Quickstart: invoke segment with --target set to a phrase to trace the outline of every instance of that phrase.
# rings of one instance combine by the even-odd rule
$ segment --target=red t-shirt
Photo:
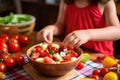
[[[89,4],[89,5],[83,8],[80,8],[78,7],[74,4],[69,4],[66,6],[65,13],[65,22],[66,28],[65,35],[66,35],[73,31],[78,30],[90,29],[94,29],[106,27],[106,23],[104,18],[103,15],[102,16],[99,10],[98,5]],[[90,41],[82,45],[84,47],[95,51],[96,52],[102,53],[109,56],[113,56],[113,42],[111,41],[106,41],[102,42],[98,41]]]

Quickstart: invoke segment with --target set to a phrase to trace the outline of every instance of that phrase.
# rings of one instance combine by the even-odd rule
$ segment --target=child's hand
[[[48,26],[44,28],[38,32],[37,33],[37,40],[43,42],[51,43],[53,40],[53,28],[50,26]]]
[[[64,44],[67,45],[73,46],[78,48],[83,44],[89,41],[90,37],[90,36],[87,30],[76,30],[78,31],[74,31],[67,35],[63,41]]]

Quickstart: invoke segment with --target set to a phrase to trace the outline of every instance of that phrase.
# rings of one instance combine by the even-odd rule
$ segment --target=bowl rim
[[[42,64],[46,65],[44,64],[50,65],[54,65],[52,64],[46,63],[38,62],[34,60],[31,59],[29,55],[30,54],[29,51],[33,49],[33,48],[38,45],[40,44],[35,44],[37,45],[32,46],[29,48],[28,49],[26,53],[26,54],[28,58],[29,59],[33,61],[38,63]],[[72,61],[73,60],[61,63],[56,64],[58,63],[53,64],[55,65],[68,64],[73,62],[79,59],[80,62],[80,58],[83,53],[82,49],[80,48],[76,48],[79,49],[80,53],[81,52],[78,58],[77,56],[77,59]]]
[[[28,15],[32,18],[31,19],[30,21],[18,24],[0,24],[0,26],[11,26],[9,27],[17,26],[15,27],[20,26],[24,26],[29,24],[33,22],[35,22],[36,18],[33,16],[29,14],[14,14],[14,16],[24,15]]]

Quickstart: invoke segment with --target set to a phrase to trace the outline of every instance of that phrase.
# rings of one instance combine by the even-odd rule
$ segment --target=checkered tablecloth
[[[16,68],[12,70],[8,71],[7,71],[5,75],[6,75],[4,80],[33,80],[31,76],[27,73],[25,71],[22,67],[18,67],[20,68]],[[80,80],[80,78],[88,77],[92,75],[92,71],[97,68],[102,68],[103,67],[101,63],[97,63],[90,60],[88,61],[84,64],[84,68],[80,70],[78,70],[76,69],[79,74],[80,75],[72,79],[73,80]],[[27,64],[28,60],[26,56],[24,54],[24,57],[26,61]]]
[[[24,67],[19,67],[15,68],[6,72],[5,75],[5,76],[4,80],[33,80],[31,76],[27,73],[25,71],[23,68]],[[27,55],[23,55],[23,56],[27,65],[28,62],[28,60],[26,56]]]
[[[5,79],[3,80],[33,80],[31,76],[25,72],[23,68],[21,67],[17,68],[16,68],[12,70],[6,72],[5,77]]]
[[[84,64],[85,67],[83,69],[79,70],[75,69],[78,71],[79,74],[80,75],[72,79],[73,80],[80,80],[80,78],[89,77],[92,75],[92,71],[96,69],[97,68],[102,68],[104,66],[100,63],[94,62],[90,60],[88,61]]]

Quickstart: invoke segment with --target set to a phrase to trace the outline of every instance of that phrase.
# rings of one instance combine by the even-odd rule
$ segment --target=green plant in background
[[[18,24],[30,21],[31,19],[29,15],[25,14],[19,15],[15,15],[15,14],[11,12],[10,14],[3,17],[0,17],[0,24],[10,24],[8,25],[14,24]]]

